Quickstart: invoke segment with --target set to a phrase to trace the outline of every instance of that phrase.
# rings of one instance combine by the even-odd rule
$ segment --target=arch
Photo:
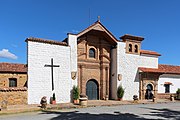
[[[148,89],[152,91],[153,89],[153,85],[151,84],[147,84],[146,89]]]
[[[89,58],[95,58],[95,49],[94,48],[90,48],[89,51]]]
[[[135,45],[135,49],[134,52],[137,53],[138,53],[138,45]]]
[[[94,79],[90,79],[86,84],[86,95],[88,96],[88,100],[98,100],[99,98],[99,89],[98,82]]]
[[[132,52],[132,44],[129,44],[129,52]]]
[[[153,89],[153,85],[149,83],[150,84],[147,84],[146,88],[145,99],[152,99],[153,97],[153,92],[152,94]]]

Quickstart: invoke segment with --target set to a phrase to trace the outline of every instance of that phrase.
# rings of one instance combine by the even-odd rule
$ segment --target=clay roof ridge
[[[62,45],[67,46],[67,44],[68,43],[59,41],[47,39],[40,38],[30,37],[28,38],[26,38],[25,42],[30,41],[34,42],[47,43],[51,44]]]
[[[4,62],[0,62],[0,64],[17,64],[22,65],[26,65],[28,64],[18,63],[12,63]]]
[[[4,72],[2,73],[7,72],[13,72],[20,73],[18,72],[25,73],[27,72],[27,64],[14,63],[10,63],[2,62],[4,63],[0,63],[0,72]]]
[[[143,41],[144,39],[145,38],[141,36],[137,36],[129,34],[125,34],[119,38],[123,40],[124,39],[130,39],[139,41]]]
[[[99,23],[101,22],[97,21],[95,22],[83,30],[76,34],[77,35],[84,32],[85,31],[93,26],[98,23]],[[71,32],[71,34],[72,34],[72,33]]]
[[[180,74],[180,66],[172,65],[168,65],[160,64],[159,63],[158,68],[151,68],[139,67],[139,71],[140,70],[143,72],[151,72],[155,73],[168,74]]]
[[[159,64],[157,65],[167,66],[180,67],[180,65],[176,65],[168,64]]]
[[[140,50],[141,55],[142,54],[146,54],[153,55],[161,56],[161,54],[157,52],[149,50]]]
[[[99,20],[98,20],[85,29],[75,35],[78,35],[82,33],[95,25],[99,23],[112,37],[116,40],[116,43],[118,41],[116,37],[102,24]]]

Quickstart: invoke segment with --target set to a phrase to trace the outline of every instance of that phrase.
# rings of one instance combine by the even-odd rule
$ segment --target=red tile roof
[[[142,41],[145,39],[143,37],[135,36],[127,34],[124,35],[119,38],[123,40],[123,41],[127,39],[131,40]]]
[[[0,72],[4,72],[2,73],[6,72],[17,73],[27,73],[27,66],[24,64],[10,63],[0,63]]]
[[[40,38],[29,37],[31,38],[28,38],[24,41],[26,42],[30,41],[35,42],[45,43],[59,45],[67,46],[69,45],[65,42],[62,42],[53,40],[49,40]]]
[[[170,82],[164,82],[164,84],[169,85],[173,84]]]
[[[140,50],[140,54],[146,54],[151,55],[160,56],[162,55],[158,53],[153,51],[145,50]]]
[[[157,69],[155,68],[148,68],[140,67],[139,70],[143,72],[157,73],[164,74],[179,74],[180,76],[180,66],[168,65],[159,64]]]

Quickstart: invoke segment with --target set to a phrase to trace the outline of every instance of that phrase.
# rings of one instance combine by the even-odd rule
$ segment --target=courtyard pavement
[[[78,108],[65,109],[55,110],[50,110],[34,112],[22,113],[16,114],[0,115],[0,120],[122,120],[171,120],[180,120],[180,102],[176,102],[172,103],[173,102],[169,102],[167,103],[147,104],[135,104],[125,105],[105,106],[98,106],[94,107]]]
[[[175,102],[180,103],[180,101],[173,101],[173,102],[167,99],[158,99],[156,103],[155,103],[151,100],[141,100],[137,102],[131,101],[124,101],[110,100],[104,101],[106,100],[90,100],[88,101],[88,105],[87,107],[105,106],[114,106],[121,105],[138,104],[148,104],[165,103],[173,103]],[[36,104],[32,105],[10,105],[6,107],[8,108],[0,111],[0,115],[3,114],[10,114],[29,112],[40,111],[43,109],[40,106],[40,104]],[[48,111],[50,109],[56,110],[63,109],[78,108],[82,108],[82,106],[73,104],[74,103],[59,103],[61,104],[51,105],[53,104],[48,104],[47,107]]]

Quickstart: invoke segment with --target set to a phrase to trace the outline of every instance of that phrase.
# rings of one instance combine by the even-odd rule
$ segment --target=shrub
[[[117,90],[117,97],[119,98],[123,98],[125,90],[124,89],[122,86],[123,85],[120,85]]]
[[[180,88],[178,88],[178,91],[177,89],[176,94],[180,94]]]
[[[73,88],[73,99],[76,100],[79,98],[79,88],[78,87],[74,85]]]

